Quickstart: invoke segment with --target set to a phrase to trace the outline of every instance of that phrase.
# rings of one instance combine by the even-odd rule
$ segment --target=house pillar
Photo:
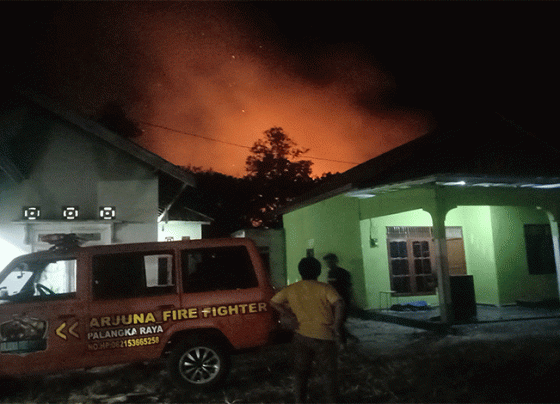
[[[437,271],[439,305],[441,321],[449,324],[454,322],[454,315],[451,294],[451,285],[450,281],[445,222],[445,218],[448,212],[455,207],[447,204],[442,195],[438,192],[436,187],[435,202],[434,206],[428,209],[424,209],[431,215],[433,224],[433,232],[435,252],[435,263]]]
[[[559,236],[560,232],[558,220],[560,216],[560,209],[556,208],[554,212],[547,210],[546,212],[548,216],[551,229],[551,233],[552,237],[555,262],[557,281],[559,296],[560,298],[560,241]]]

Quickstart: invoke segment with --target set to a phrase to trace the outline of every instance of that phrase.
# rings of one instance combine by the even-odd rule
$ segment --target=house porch
[[[530,320],[537,319],[560,318],[560,305],[556,302],[535,302],[532,304],[522,304],[499,306],[480,304],[476,304],[476,315],[468,320],[462,322],[462,324],[479,324]],[[362,313],[361,317],[377,321],[399,324],[400,325],[436,331],[448,332],[450,325],[440,322],[440,312],[439,307],[432,307],[427,310],[397,310],[385,309],[367,310]]]

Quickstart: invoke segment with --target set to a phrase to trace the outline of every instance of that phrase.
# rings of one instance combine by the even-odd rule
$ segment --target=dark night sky
[[[242,175],[249,146],[272,126],[280,126],[314,158],[314,173],[343,171],[438,126],[450,126],[483,112],[497,112],[539,136],[556,135],[556,98],[559,88],[557,5],[552,3],[436,2],[277,2],[237,3],[146,2],[0,3],[4,44],[4,81],[35,89],[87,115],[94,116],[106,102],[119,102],[132,119],[141,123],[144,134],[135,141],[176,164],[201,166],[234,175]],[[181,133],[158,128],[154,125],[175,129]]]

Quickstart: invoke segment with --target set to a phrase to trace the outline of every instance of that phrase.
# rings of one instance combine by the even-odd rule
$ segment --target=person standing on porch
[[[338,383],[337,379],[338,353],[337,343],[340,342],[340,333],[344,316],[344,301],[333,286],[317,280],[321,272],[321,263],[313,257],[306,257],[299,262],[298,269],[302,280],[291,285],[278,292],[270,301],[271,306],[285,316],[296,316],[297,324],[292,342],[293,346],[295,378],[295,403],[304,403],[307,399],[308,383],[314,359],[324,382],[327,402],[334,403],[338,402]]]
[[[354,342],[358,342],[358,338],[353,335],[349,332],[344,324],[346,322],[348,313],[353,310],[352,303],[352,288],[351,275],[349,271],[338,266],[339,260],[336,254],[332,253],[328,253],[323,258],[329,269],[327,276],[329,284],[335,288],[344,301],[346,309],[345,311],[343,325],[341,329],[341,342],[343,347],[345,346],[349,339]]]
[[[351,275],[349,271],[338,266],[339,260],[336,254],[332,253],[328,253],[323,258],[329,269],[327,276],[328,278],[328,283],[334,287],[342,298],[343,298],[347,308],[349,308],[351,303],[352,289]]]

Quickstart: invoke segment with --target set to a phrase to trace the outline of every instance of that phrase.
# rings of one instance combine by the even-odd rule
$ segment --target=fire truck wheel
[[[203,389],[214,387],[224,381],[228,374],[230,369],[230,359],[228,353],[220,345],[210,341],[203,341],[197,338],[193,338],[181,342],[173,349],[168,359],[168,367],[171,377],[179,386]]]

